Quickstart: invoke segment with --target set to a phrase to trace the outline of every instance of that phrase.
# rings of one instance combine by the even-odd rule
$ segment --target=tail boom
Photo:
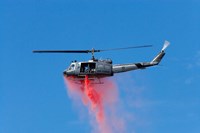
[[[130,71],[140,69],[144,69],[148,67],[154,66],[159,64],[163,58],[165,54],[165,50],[169,45],[170,43],[167,41],[166,40],[162,49],[157,55],[151,62],[147,62],[135,63],[127,64],[113,65],[113,73],[118,73]]]

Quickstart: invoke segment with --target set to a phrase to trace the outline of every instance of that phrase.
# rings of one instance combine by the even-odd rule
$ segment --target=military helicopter
[[[112,60],[110,59],[100,60],[102,59],[97,59],[94,57],[94,53],[99,52],[109,51],[114,50],[121,50],[134,48],[138,48],[151,47],[152,45],[135,46],[133,47],[119,48],[102,50],[98,50],[94,49],[90,50],[34,50],[33,53],[90,53],[92,54],[92,58],[90,60],[81,62],[73,61],[67,69],[63,71],[64,76],[72,80],[77,81],[83,81],[87,75],[88,79],[95,80],[95,79],[99,80],[99,83],[101,83],[100,80],[102,78],[113,76],[114,74],[119,73],[135,70],[140,69],[145,69],[145,68],[153,66],[158,65],[164,56],[165,54],[165,50],[169,45],[170,43],[167,41],[165,41],[162,49],[161,50],[153,60],[149,62],[130,63],[128,64],[113,64]]]

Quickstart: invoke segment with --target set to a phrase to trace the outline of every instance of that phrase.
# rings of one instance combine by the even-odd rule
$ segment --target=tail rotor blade
[[[162,50],[163,52],[170,44],[170,42],[166,40],[164,43]]]

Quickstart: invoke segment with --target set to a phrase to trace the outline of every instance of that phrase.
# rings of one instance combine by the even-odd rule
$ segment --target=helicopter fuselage
[[[77,61],[72,62],[70,66],[63,72],[64,76],[69,77],[82,78],[88,75],[89,78],[101,78],[106,77],[113,76],[112,61],[110,60],[90,60],[86,62],[75,62]]]

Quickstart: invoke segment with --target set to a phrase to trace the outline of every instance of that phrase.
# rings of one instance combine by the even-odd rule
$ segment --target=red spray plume
[[[108,79],[101,79],[103,83],[104,84],[94,84],[94,81],[88,79],[88,75],[87,77],[86,75],[84,81],[80,82],[80,84],[78,84],[68,78],[65,77],[65,81],[68,89],[69,95],[75,98],[77,97],[81,98],[82,102],[88,109],[95,118],[96,122],[91,125],[94,126],[97,131],[94,132],[105,133],[115,133],[120,132],[118,133],[124,132],[124,121],[117,116],[116,113],[116,103],[118,99],[117,96],[117,88],[115,84],[112,80]]]

